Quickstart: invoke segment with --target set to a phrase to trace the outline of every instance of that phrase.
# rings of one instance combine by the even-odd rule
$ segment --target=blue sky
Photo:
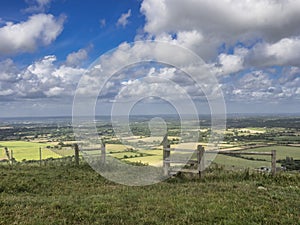
[[[123,1],[114,0],[110,1],[103,1],[92,0],[84,1],[56,0],[49,3],[45,8],[44,13],[53,15],[56,17],[65,17],[63,32],[57,38],[54,42],[47,46],[44,46],[31,53],[13,54],[12,57],[26,65],[47,55],[51,54],[55,54],[59,60],[64,60],[69,53],[82,48],[87,48],[90,46],[94,46],[93,50],[90,52],[89,57],[92,60],[109,50],[116,47],[121,43],[125,41],[134,41],[137,31],[143,28],[144,20],[144,16],[139,11],[140,2],[135,0]],[[25,1],[13,0],[6,3],[1,6],[0,13],[3,25],[4,21],[10,21],[17,23],[27,20],[29,16],[40,12],[39,11],[31,12],[26,12],[26,8],[36,5],[35,1],[28,1],[34,4],[29,4]],[[129,10],[131,10],[130,20],[124,29],[123,25],[117,26],[116,24],[121,15]],[[101,21],[105,21],[105,24],[101,24]]]
[[[131,0],[125,1],[115,0],[109,1],[99,0],[11,0],[1,4],[0,15],[0,117],[15,116],[71,115],[73,99],[80,79],[92,63],[101,55],[114,48],[118,49],[130,42],[151,40],[160,41],[190,49],[202,58],[219,84],[217,88],[222,90],[228,113],[300,113],[300,4],[298,0],[254,0],[250,2],[245,0],[204,0],[200,1],[186,0]],[[147,83],[140,81],[140,76],[133,76],[134,70],[119,77],[113,77],[119,81],[108,82],[110,99],[104,99],[98,108],[100,113],[108,114],[116,96],[121,97],[119,91],[130,87],[135,90],[139,90],[139,95],[157,93],[158,82]],[[157,66],[149,66],[138,71],[145,77],[166,77],[180,86],[194,99],[200,113],[209,113],[206,100],[198,101],[202,95],[181,71]],[[167,112],[166,106],[159,107],[160,102],[144,101],[149,103],[140,104],[135,111],[142,114]],[[166,94],[185,101],[172,92],[166,91]],[[171,57],[177,56],[174,52],[160,52]],[[134,44],[127,48],[128,53],[134,48]],[[161,88],[169,89],[162,84]]]

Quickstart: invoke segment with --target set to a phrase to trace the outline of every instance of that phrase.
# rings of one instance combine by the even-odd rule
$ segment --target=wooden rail
[[[271,171],[273,176],[277,175],[276,174],[276,150],[272,150],[271,152],[255,152],[237,151],[205,151],[205,154],[215,154],[232,155],[256,155],[267,156],[271,156]]]
[[[204,149],[200,144],[197,148],[197,150],[185,149],[181,149],[171,148],[166,135],[163,140],[162,145],[163,143],[163,163],[164,175],[167,176],[181,172],[194,173],[198,174],[200,178],[204,176],[205,167],[204,150]],[[177,152],[192,153],[197,152],[197,159],[195,160],[188,159],[184,160],[171,159],[171,152]],[[177,164],[184,164],[197,165],[197,169],[196,170],[186,169],[172,169],[171,171],[171,165],[172,163]]]
[[[235,151],[213,151],[211,150],[205,151],[203,146],[199,145],[198,145],[196,150],[186,149],[182,149],[170,148],[170,146],[166,137],[165,137],[162,144],[163,144],[163,161],[164,175],[167,176],[175,174],[179,172],[198,173],[200,178],[204,177],[205,173],[205,154],[212,154],[235,155],[252,155],[271,156],[271,171],[273,176],[277,175],[276,174],[276,150],[272,150],[271,152],[257,152]],[[196,152],[197,158],[196,160],[172,160],[171,157],[171,152],[182,152],[191,153]],[[171,168],[171,163],[178,164],[193,164],[193,165],[197,164],[197,169],[192,170],[188,169],[175,169]]]
[[[80,149],[84,152],[87,151],[85,152],[94,151],[100,151],[100,154],[99,154],[101,158],[100,159],[101,164],[105,164],[106,160],[106,148],[105,144],[102,144],[100,148],[98,147],[93,148],[93,147],[88,148],[84,148]],[[74,144],[75,157],[75,161],[76,165],[79,165],[79,150],[80,152],[78,144]]]

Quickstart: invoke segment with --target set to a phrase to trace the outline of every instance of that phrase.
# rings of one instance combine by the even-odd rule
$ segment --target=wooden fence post
[[[169,163],[170,159],[170,146],[168,143],[167,133],[164,138],[162,143],[163,145],[163,161],[164,175],[167,176],[169,175],[170,161]],[[167,161],[169,162],[166,162]]]
[[[101,164],[104,165],[105,165],[106,159],[106,146],[104,142],[101,147]]]
[[[163,152],[164,150],[164,175],[167,176],[169,175],[170,163],[170,145],[167,145],[165,146]]]
[[[5,153],[7,157],[7,158],[9,161],[9,163],[11,163],[11,159],[9,151],[7,147],[3,148],[5,149]]]
[[[75,159],[75,163],[78,167],[79,163],[79,149],[78,144],[75,144],[74,147],[75,155],[74,153]]]
[[[198,169],[199,177],[202,178],[204,177],[205,165],[204,150],[203,146],[199,145],[197,147],[197,159]]]
[[[10,150],[10,162],[12,166],[14,162],[13,154],[13,150]]]
[[[42,165],[42,149],[40,146],[39,151],[39,163],[41,167]]]
[[[276,174],[276,150],[272,150],[272,175],[275,176]]]

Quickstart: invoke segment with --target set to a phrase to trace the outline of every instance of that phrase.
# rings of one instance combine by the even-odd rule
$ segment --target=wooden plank
[[[205,154],[216,154],[231,155],[239,154],[240,155],[260,155],[265,156],[263,155],[270,156],[273,154],[270,152],[240,152],[234,151],[230,152],[222,151],[205,151]]]
[[[86,157],[97,157],[101,158],[102,154],[101,156],[101,153],[89,154],[91,153],[83,153],[83,156]]]
[[[12,166],[14,163],[13,150],[11,148],[10,153],[10,160]]]
[[[170,146],[168,142],[168,138],[167,133],[164,138],[162,143],[163,145],[163,163],[164,175],[167,176],[169,175],[170,161],[169,163],[167,159],[170,159],[170,154],[171,152],[166,149],[170,149]]]
[[[199,145],[197,147],[197,157],[198,169],[199,177],[202,178],[204,177],[205,165],[205,158],[204,153],[205,151],[203,146]]]
[[[106,147],[105,143],[101,142],[103,143],[101,149],[101,164],[103,164],[104,165],[106,161]]]
[[[169,175],[170,161],[169,163],[166,159],[164,162],[165,166],[165,175]],[[170,152],[166,151],[165,152],[165,159],[171,158],[170,157]],[[170,147],[169,143],[166,147],[169,148],[170,148]]]
[[[42,165],[42,149],[40,146],[39,151],[39,163],[41,167]]]
[[[172,169],[171,171],[170,169],[170,174],[176,174],[180,172],[185,173],[191,173],[198,174],[198,170],[184,169]]]
[[[75,163],[78,167],[79,163],[79,149],[78,144],[75,144],[74,147],[74,153],[75,159]]]
[[[168,135],[166,134],[163,139],[162,143],[161,143],[165,149],[166,147],[167,149],[168,144],[169,146]]]
[[[198,161],[196,160],[189,160],[185,161],[181,160],[173,160],[165,159],[167,160],[163,160],[167,163],[171,163],[180,164],[197,164]]]
[[[101,148],[81,148],[81,151],[98,151],[96,150],[102,151],[103,147],[99,147]]]
[[[10,160],[10,155],[9,151],[7,147],[3,148],[5,149],[5,153],[7,157],[8,160]]]
[[[187,149],[183,149],[171,148],[166,148],[165,151],[167,151],[172,152],[170,151],[178,152],[182,152],[193,153],[197,151],[195,150]]]
[[[171,175],[175,175],[179,172],[173,171],[168,171],[168,174]]]

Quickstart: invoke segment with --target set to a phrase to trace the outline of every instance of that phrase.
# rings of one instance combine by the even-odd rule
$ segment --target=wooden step
[[[190,160],[186,161],[180,160],[164,160],[165,163],[173,163],[177,164],[175,163],[180,164],[196,164],[199,162],[196,160]]]
[[[180,172],[184,173],[188,173],[199,174],[199,171],[198,170],[186,169],[173,169],[169,171],[170,175],[174,175]]]

